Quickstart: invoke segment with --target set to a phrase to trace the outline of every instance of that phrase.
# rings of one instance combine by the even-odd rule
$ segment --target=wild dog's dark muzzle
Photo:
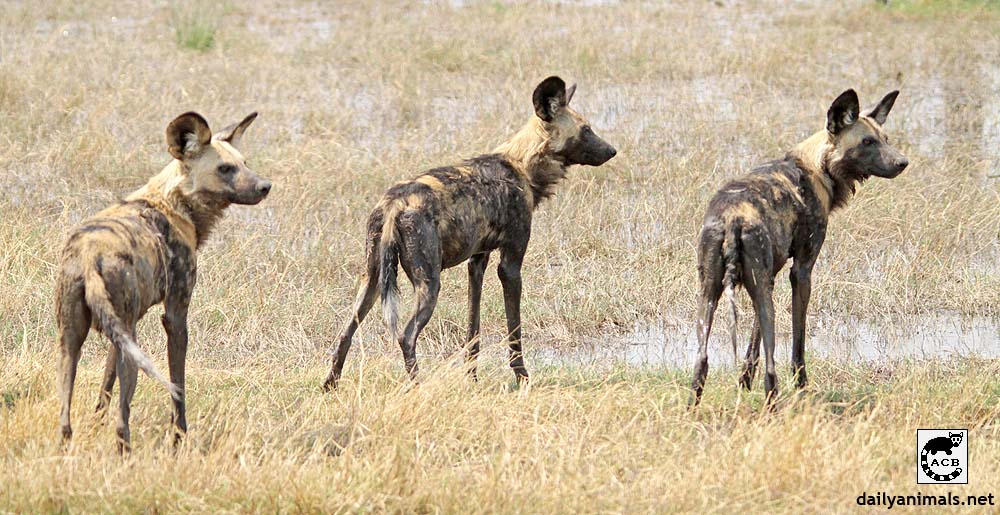
[[[885,178],[894,178],[900,175],[907,167],[909,163],[908,159],[898,152],[894,152],[894,156],[890,155],[884,160],[884,164],[881,168],[885,169],[885,173],[877,174]]]
[[[601,141],[602,146],[594,153],[593,158],[590,162],[584,163],[593,166],[598,166],[605,163],[616,155],[617,153],[616,149],[608,143]]]
[[[616,149],[594,133],[586,126],[580,134],[567,142],[562,151],[557,153],[568,164],[577,164],[593,166],[600,166],[609,160],[617,154]]]

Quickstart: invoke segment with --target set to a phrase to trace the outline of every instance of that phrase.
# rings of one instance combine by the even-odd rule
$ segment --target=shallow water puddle
[[[981,142],[983,152],[990,163],[986,174],[991,177],[1000,177],[1000,157],[998,153],[1000,149],[1000,118],[996,115],[1000,110],[1000,69],[983,63],[981,68],[986,79],[984,87],[984,93],[987,97],[982,110],[983,116],[983,121]]]
[[[1000,321],[989,317],[960,317],[952,315],[927,315],[903,319],[871,320],[850,319],[843,321],[824,316],[811,318],[806,344],[807,356],[846,362],[891,362],[905,360],[946,359],[971,357],[1000,358]],[[697,341],[693,324],[685,322],[665,322],[655,324],[638,324],[628,333],[613,333],[587,338],[575,347],[538,349],[534,359],[548,365],[663,367],[680,368],[691,367],[697,353]],[[728,317],[717,318],[710,344],[710,362],[713,368],[734,366],[728,331]],[[790,357],[791,335],[787,328],[780,328],[777,337],[776,362],[785,364]],[[741,318],[739,353],[741,361],[745,352],[751,328],[745,318]]]

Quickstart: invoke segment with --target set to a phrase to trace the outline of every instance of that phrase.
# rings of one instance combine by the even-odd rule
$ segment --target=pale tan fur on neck
[[[142,200],[147,202],[165,215],[170,223],[190,247],[196,247],[198,239],[197,230],[186,206],[184,190],[190,188],[190,176],[184,169],[185,165],[182,161],[175,159],[159,173],[153,177],[142,187],[126,197],[126,201]]]
[[[529,198],[529,204],[534,208],[541,199],[552,195],[551,188],[566,175],[566,166],[553,157],[553,138],[542,120],[533,116],[530,121],[507,141],[496,148],[493,152],[504,156],[525,179],[526,185],[525,191]]]
[[[791,150],[790,155],[797,159],[804,167],[806,173],[823,208],[824,212],[828,215],[831,210],[833,191],[833,180],[826,172],[826,166],[831,153],[835,150],[831,137],[828,131],[822,129],[797,145]]]

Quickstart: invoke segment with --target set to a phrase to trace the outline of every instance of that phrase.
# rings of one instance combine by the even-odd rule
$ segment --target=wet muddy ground
[[[964,317],[944,315],[933,315],[904,320],[896,319],[861,320],[849,318],[843,321],[831,316],[820,316],[807,338],[807,356],[845,363],[887,364],[934,359],[1000,358],[1000,321],[991,317]],[[551,365],[570,364],[580,366],[629,366],[647,368],[689,368],[697,353],[697,340],[693,324],[679,321],[637,325],[630,331],[585,338],[578,344],[555,349],[538,349],[534,356],[538,362]],[[727,368],[734,366],[729,336],[725,328],[716,328],[710,346],[710,362],[713,367]],[[791,332],[779,328],[776,345],[776,362],[785,365],[790,357]],[[739,350],[741,364],[749,337],[750,323],[744,319]],[[728,319],[722,318],[722,327],[728,327]]]

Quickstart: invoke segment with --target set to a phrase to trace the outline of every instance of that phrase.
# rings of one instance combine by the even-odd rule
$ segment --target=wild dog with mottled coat
[[[82,222],[69,236],[63,250],[56,291],[56,304],[61,354],[60,365],[61,431],[66,440],[72,436],[70,417],[73,388],[82,346],[91,326],[106,335],[112,344],[106,365],[98,411],[108,406],[116,375],[120,383],[117,429],[120,451],[130,448],[129,413],[139,368],[165,386],[172,395],[175,444],[187,429],[184,399],[184,366],[188,342],[187,313],[196,278],[196,251],[205,241],[229,204],[257,204],[269,194],[271,183],[254,174],[237,148],[245,130],[256,117],[255,113],[213,135],[203,117],[191,111],[174,119],[166,128],[166,143],[174,160],[146,184],[119,203]],[[162,325],[166,331],[170,380],[163,377],[136,343],[136,324],[151,306],[164,303]]]
[[[366,242],[367,267],[353,311],[341,335],[323,388],[332,389],[339,380],[353,336],[380,292],[385,320],[401,348],[406,369],[413,378],[417,372],[415,345],[418,336],[429,320],[437,302],[441,270],[468,261],[469,288],[468,353],[471,374],[475,377],[475,360],[479,351],[480,301],[484,273],[492,250],[500,253],[498,275],[502,285],[507,322],[510,365],[519,381],[528,380],[521,349],[521,265],[529,240],[533,212],[540,202],[553,194],[555,185],[566,176],[568,166],[577,164],[599,166],[615,156],[616,150],[594,133],[586,120],[568,106],[576,87],[567,88],[559,77],[548,77],[533,92],[535,114],[521,130],[491,153],[470,159],[458,165],[432,169],[411,180],[392,185],[370,215]],[[401,333],[397,328],[398,293],[397,266],[401,265],[414,287],[416,306]]]
[[[765,389],[769,402],[777,393],[774,359],[774,310],[772,298],[774,279],[789,258],[793,260],[790,273],[793,301],[792,371],[800,388],[806,384],[804,352],[806,311],[811,290],[811,271],[825,238],[829,213],[846,204],[858,184],[872,176],[890,178],[898,176],[908,165],[907,159],[890,144],[882,127],[899,91],[892,91],[870,110],[861,113],[856,92],[849,90],[840,95],[828,109],[826,127],[795,147],[783,159],[763,164],[745,176],[725,184],[710,201],[698,242],[698,271],[701,284],[697,320],[699,347],[693,381],[694,403],[700,400],[708,370],[708,341],[717,302],[725,289],[733,312],[732,342],[734,357],[737,348],[735,289],[741,284],[749,294],[756,314],[754,328],[740,381],[745,388],[750,389],[762,339],[765,353]]]

